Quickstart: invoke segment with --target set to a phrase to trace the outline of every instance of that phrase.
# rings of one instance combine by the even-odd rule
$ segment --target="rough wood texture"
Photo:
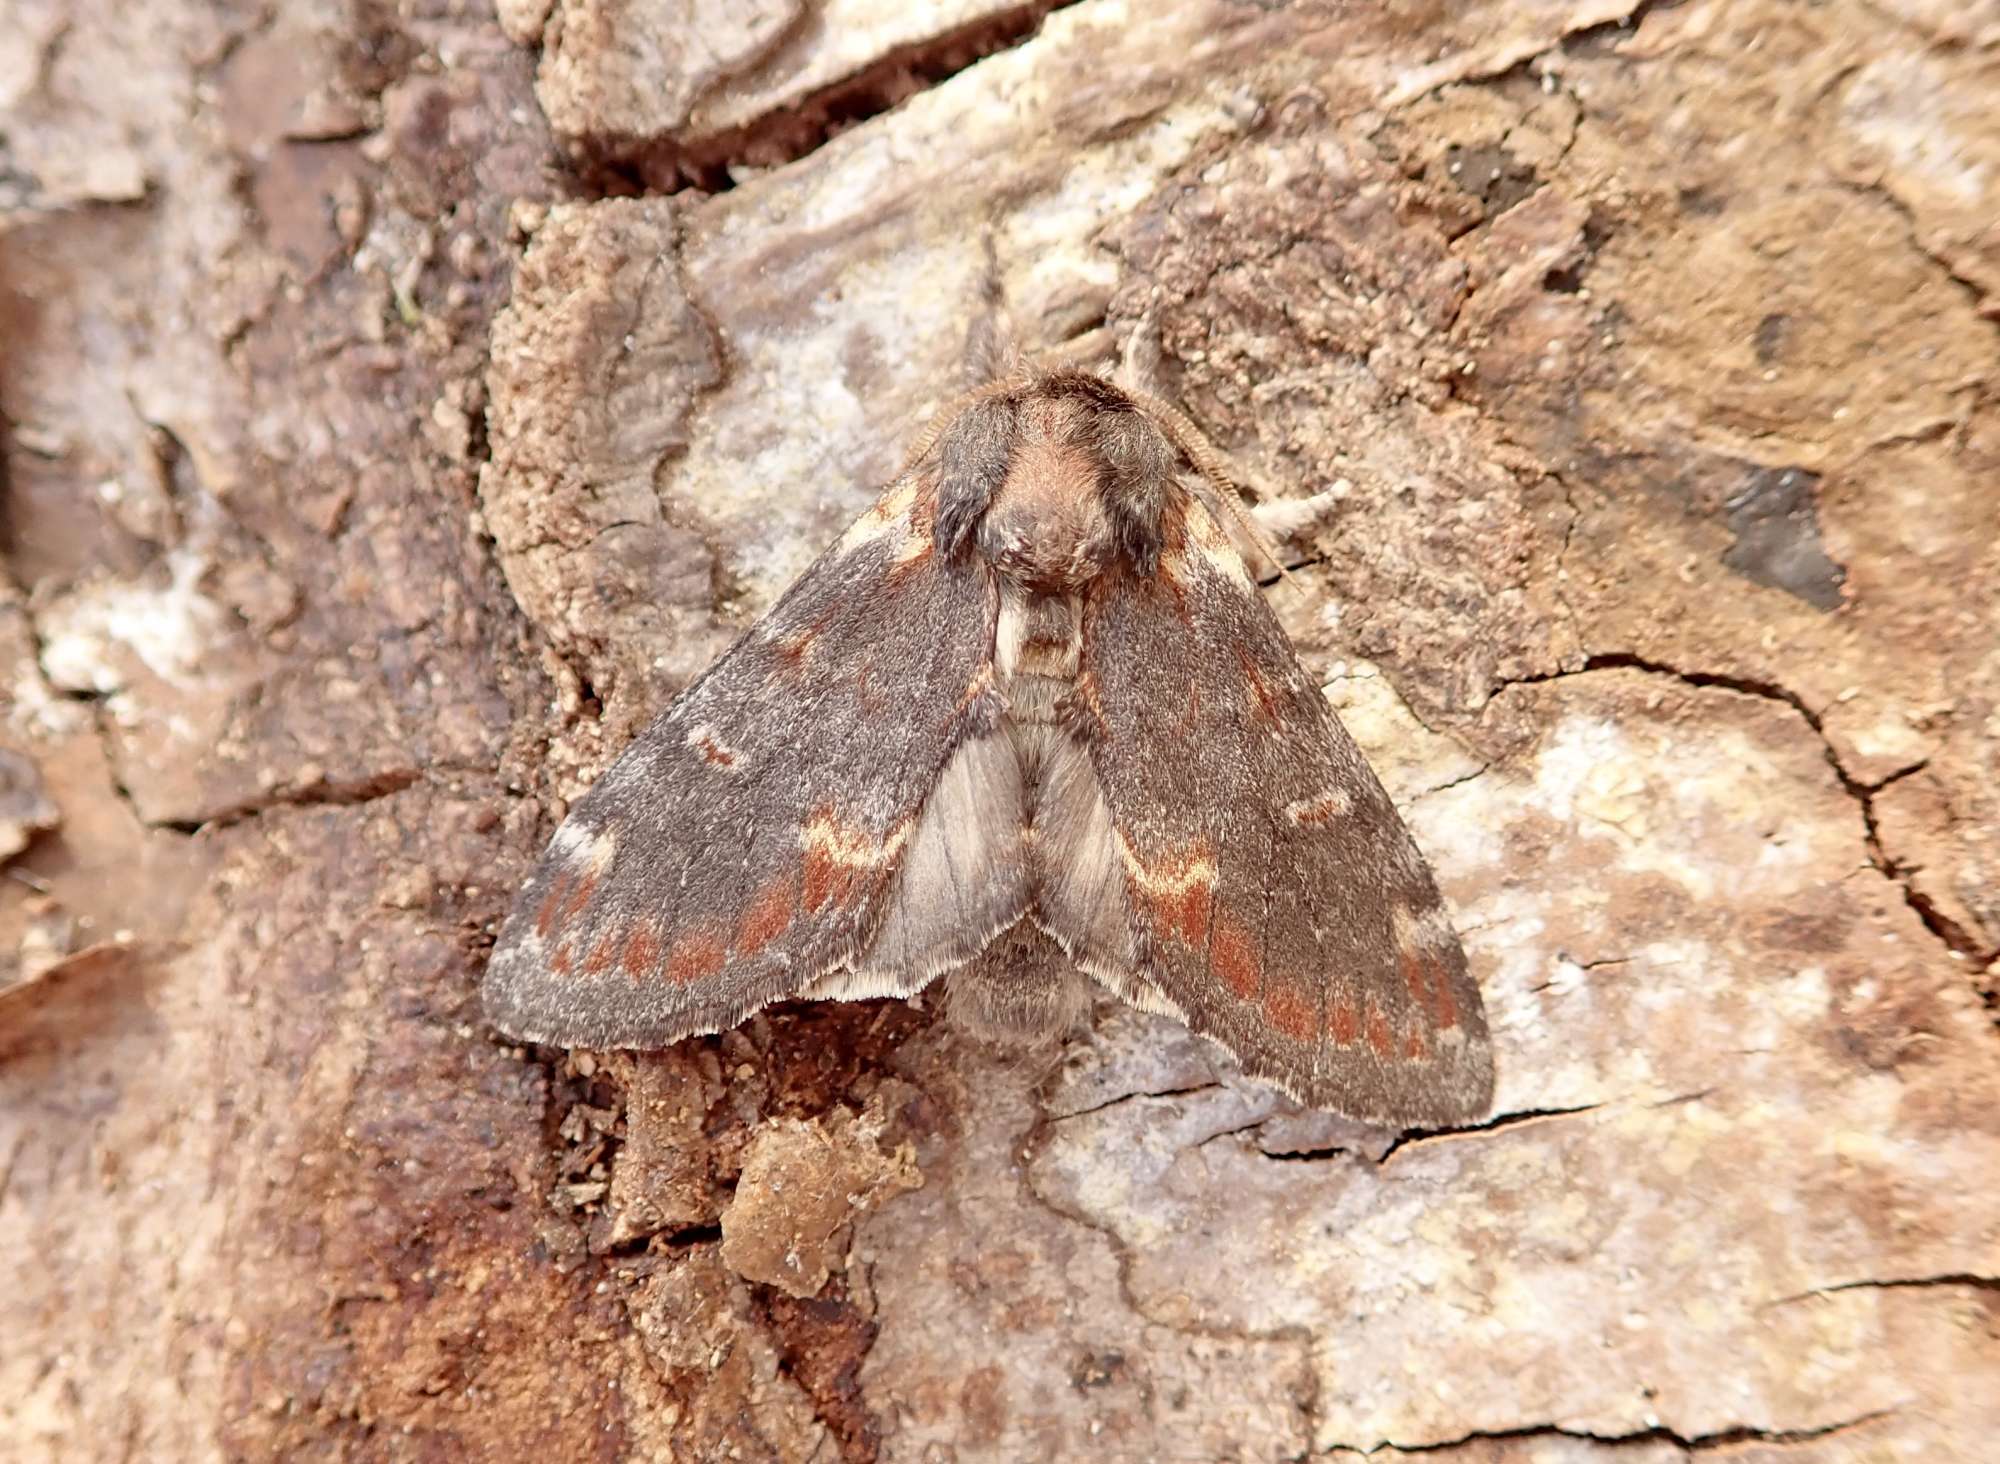
[[[2000,1435],[2000,1050],[1992,1009],[2000,899],[2000,8],[1933,3],[1029,4],[711,6],[536,0],[466,7],[75,2],[16,6],[0,49],[0,849],[0,1458],[1283,1459],[1411,1450],[1464,1461],[1978,1459]],[[1029,343],[1091,350],[1153,320],[1171,385],[1268,498],[1335,495],[1277,608],[1431,854],[1489,1001],[1502,1076],[1494,1120],[1467,1132],[1395,1135],[1305,1114],[1228,1074],[1172,1025],[1111,1008],[1060,1058],[999,1058],[897,1003],[787,1009],[663,1056],[572,1056],[500,1045],[473,1000],[490,933],[564,802],[866,502],[953,374],[989,250]]]

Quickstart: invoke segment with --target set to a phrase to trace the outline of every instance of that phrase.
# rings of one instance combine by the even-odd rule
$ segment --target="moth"
[[[1441,1126],[1481,1116],[1491,1100],[1492,1058],[1482,1002],[1430,872],[1380,784],[1304,669],[1224,525],[1242,510],[1221,460],[1184,415],[1149,392],[1079,368],[1018,364],[948,406],[914,446],[904,471],[755,625],[633,742],[568,814],[501,931],[483,983],[489,1017],[512,1038],[574,1046],[651,1048],[727,1027],[781,999],[907,997],[941,978],[951,1016],[982,1034],[1020,1040],[1069,1030],[1095,982],[1137,1007],[1170,1015],[1303,1103],[1371,1121]]]

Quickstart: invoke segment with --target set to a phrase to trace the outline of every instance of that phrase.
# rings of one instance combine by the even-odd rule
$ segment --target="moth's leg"
[[[994,940],[979,957],[945,977],[945,1007],[953,1022],[977,1037],[1013,1045],[1037,1045],[1057,1042],[1067,1035],[1088,1007],[1089,995],[1085,979],[1055,942],[1025,918]]]
[[[1119,363],[1113,377],[1118,385],[1137,394],[1165,399],[1161,377],[1162,348],[1157,320],[1148,312],[1133,322],[1121,345]]]
[[[1280,543],[1305,541],[1335,517],[1349,487],[1344,483],[1303,499],[1272,499],[1250,506],[1250,518],[1265,535]]]

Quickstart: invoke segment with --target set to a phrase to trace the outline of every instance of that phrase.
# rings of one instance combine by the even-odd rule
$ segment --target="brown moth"
[[[483,985],[491,1019],[513,1038],[590,1047],[657,1047],[727,1027],[780,999],[910,996],[943,975],[951,1014],[983,1034],[1023,1038],[1065,1031],[1087,1001],[1087,976],[1142,1009],[1168,1013],[1304,1103],[1363,1119],[1434,1127],[1478,1118],[1491,1102],[1492,1058],[1483,1007],[1430,872],[1380,784],[1304,669],[1223,526],[1240,508],[1213,452],[1178,410],[1081,369],[1019,366],[942,412],[896,481],[737,643],[616,759],[561,826],[501,933]]]

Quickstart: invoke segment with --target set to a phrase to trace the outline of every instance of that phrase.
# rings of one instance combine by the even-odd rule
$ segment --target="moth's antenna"
[[[1162,351],[1157,321],[1149,311],[1140,317],[1126,333],[1120,348],[1118,373],[1120,385],[1139,395],[1162,396],[1160,370]]]

